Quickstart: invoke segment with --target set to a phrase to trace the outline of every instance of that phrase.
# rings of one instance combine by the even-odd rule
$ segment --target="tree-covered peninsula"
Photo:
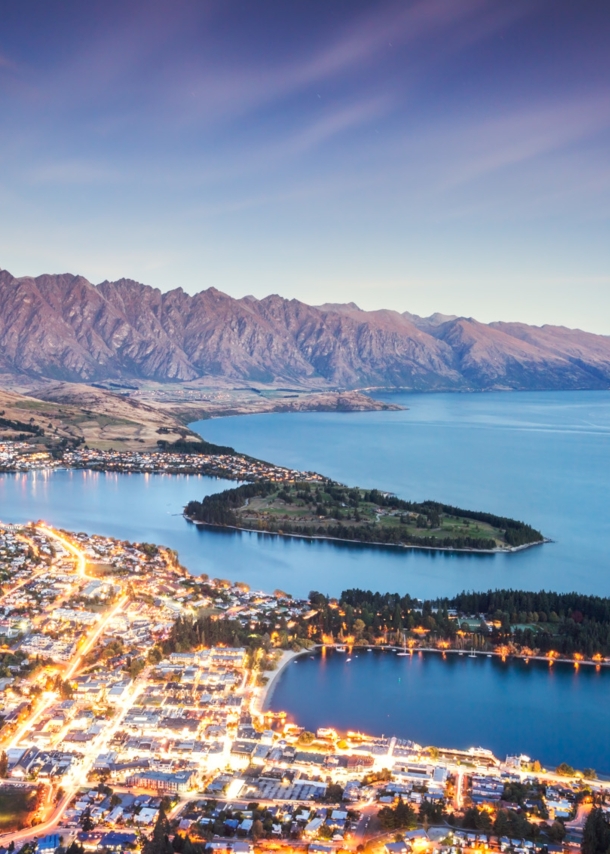
[[[192,501],[185,507],[185,516],[195,522],[216,526],[295,536],[336,539],[354,542],[395,546],[480,551],[508,550],[544,542],[541,533],[525,523],[485,512],[470,511],[433,501],[415,502],[402,500],[390,493],[345,486],[331,481],[320,483],[280,483],[262,480],[206,497],[201,501]]]

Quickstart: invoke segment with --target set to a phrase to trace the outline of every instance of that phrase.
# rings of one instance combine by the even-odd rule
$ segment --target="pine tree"
[[[604,812],[601,809],[597,808],[591,811],[586,822],[583,835],[583,840],[581,848],[582,854],[606,854],[610,847],[610,826],[606,820]]]
[[[151,837],[145,844],[143,848],[143,854],[173,854],[173,848],[169,840],[170,825],[162,805],[159,810],[154,829]]]
[[[80,822],[82,831],[86,833],[92,831],[95,825],[91,817],[91,812],[88,806],[83,812],[81,816]]]

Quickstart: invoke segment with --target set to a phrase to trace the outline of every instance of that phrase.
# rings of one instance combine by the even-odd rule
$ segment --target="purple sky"
[[[17,275],[72,271],[96,280],[126,276],[167,289],[180,286],[191,292],[213,285],[236,296],[276,292],[312,303],[353,300],[365,308],[387,307],[427,314],[437,310],[480,318],[560,323],[610,334],[610,9],[606,0],[405,0],[398,2],[343,0],[167,0],[86,0],[0,0],[0,265]]]

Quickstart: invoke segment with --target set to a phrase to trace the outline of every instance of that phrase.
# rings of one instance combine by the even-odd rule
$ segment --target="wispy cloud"
[[[563,149],[593,136],[600,131],[610,128],[610,92],[601,92],[582,97],[571,97],[562,102],[530,105],[525,109],[512,110],[482,121],[475,121],[469,126],[450,134],[450,142],[456,152],[454,166],[445,182],[446,187],[457,186],[505,169],[522,164]]]
[[[400,49],[409,48],[417,50],[419,63],[430,63],[430,41],[443,36],[444,46],[436,45],[436,55],[449,54],[490,35],[498,29],[526,13],[527,7],[518,0],[509,8],[491,10],[486,0],[418,0],[409,4],[402,3],[381,4],[375,13],[362,16],[349,23],[324,44],[309,49],[289,62],[266,64],[205,68],[205,64],[191,62],[187,67],[176,69],[179,80],[188,81],[181,96],[175,89],[176,78],[170,74],[166,85],[173,91],[167,93],[168,101],[174,101],[179,113],[194,120],[198,118],[210,121],[233,119],[274,103],[283,102],[310,88],[337,82],[354,73],[361,75],[371,63]]]

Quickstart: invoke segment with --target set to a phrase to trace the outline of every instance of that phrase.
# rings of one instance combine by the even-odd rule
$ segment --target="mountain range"
[[[314,306],[272,295],[260,300],[250,296],[238,300],[211,287],[191,296],[179,287],[166,292],[126,279],[94,285],[82,276],[67,274],[16,278],[5,270],[0,270],[0,374],[13,377],[74,382],[134,381],[183,382],[213,377],[243,383],[289,383],[308,389],[404,388],[420,390],[555,389],[606,389],[610,387],[610,337],[562,327],[500,322],[484,324],[470,318],[436,314],[426,318],[390,310],[362,311],[355,303]]]

